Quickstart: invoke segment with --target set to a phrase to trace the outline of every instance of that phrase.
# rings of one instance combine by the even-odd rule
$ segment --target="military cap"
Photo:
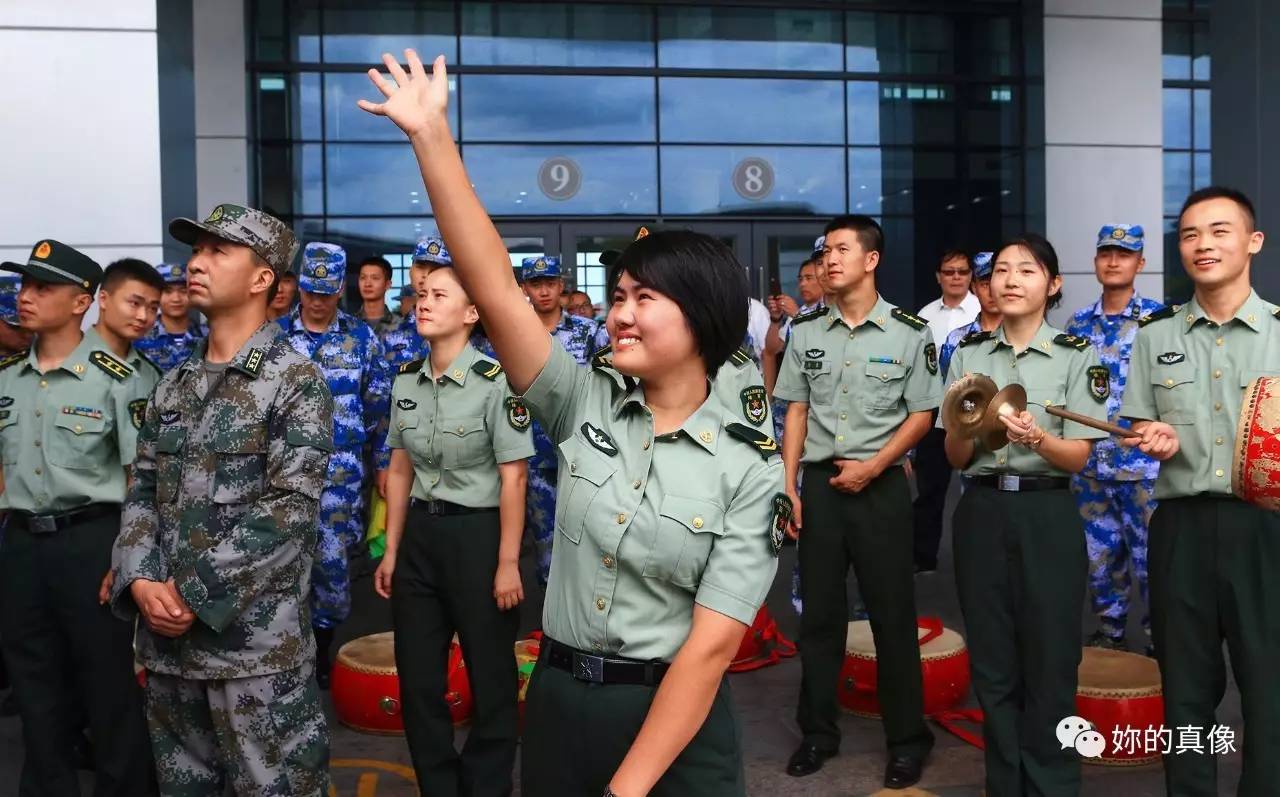
[[[0,320],[14,326],[19,324],[17,305],[17,295],[20,288],[20,278],[10,274],[0,275]]]
[[[194,244],[202,231],[231,242],[248,246],[274,270],[278,273],[287,271],[298,251],[298,243],[290,228],[277,218],[260,210],[227,203],[216,206],[202,223],[188,218],[179,218],[171,221],[168,228],[172,237],[184,243]]]
[[[314,294],[333,295],[341,292],[345,276],[347,257],[344,249],[334,244],[319,242],[312,242],[305,245],[299,277],[299,289]]]
[[[532,257],[527,257],[522,260],[522,279],[526,281],[531,279],[544,278],[558,278],[562,276],[559,257],[539,255]]]
[[[1097,248],[1115,247],[1131,251],[1142,251],[1144,247],[1144,231],[1142,225],[1116,224],[1109,224],[1101,227],[1097,241]]]
[[[402,301],[407,299],[416,298],[416,291],[412,285],[404,285],[400,290],[398,296],[398,300]]]
[[[185,262],[171,264],[163,263],[158,265],[157,269],[164,281],[166,285],[176,285],[180,284],[185,285],[187,281],[187,266]]]
[[[972,264],[973,276],[975,280],[989,279],[992,274],[994,266],[994,253],[989,251],[975,253]]]
[[[51,239],[46,239],[37,243],[26,263],[6,262],[0,265],[0,270],[15,272],[48,283],[76,285],[91,293],[95,291],[101,280],[103,271],[99,264],[75,248]]]
[[[438,238],[423,238],[416,244],[412,260],[416,263],[428,263],[440,266],[452,266],[451,257],[442,239]]]
[[[812,257],[821,255],[825,246],[825,234],[815,239],[811,256]]]

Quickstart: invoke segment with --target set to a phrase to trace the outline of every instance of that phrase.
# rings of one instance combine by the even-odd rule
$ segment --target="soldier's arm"
[[[159,544],[159,516],[156,498],[157,475],[155,453],[159,422],[154,406],[147,405],[141,428],[138,432],[136,454],[132,463],[132,475],[122,512],[121,526],[112,550],[112,584],[109,597],[111,609],[117,617],[128,620],[137,615],[138,609],[132,598],[130,587],[137,579],[162,582],[170,577],[169,561]]]
[[[371,336],[365,359],[366,364],[363,404],[366,439],[370,441],[375,470],[385,471],[390,465],[390,448],[387,444],[387,436],[393,372],[386,360],[382,346],[375,336]]]
[[[317,368],[309,363],[292,367],[281,380],[276,406],[269,419],[265,488],[228,535],[174,574],[178,591],[198,618],[219,633],[241,615],[265,589],[282,587],[282,578],[296,578],[299,561],[314,549],[320,497],[325,481],[329,456],[333,449],[333,399]]]

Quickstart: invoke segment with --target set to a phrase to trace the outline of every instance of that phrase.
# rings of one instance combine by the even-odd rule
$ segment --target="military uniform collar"
[[[723,431],[723,425],[733,419],[726,417],[725,413],[714,393],[714,387],[709,379],[707,385],[707,397],[694,413],[676,430],[659,436],[664,439],[684,435],[713,455],[717,452],[719,438]],[[630,389],[615,396],[613,408],[616,419],[628,405],[644,406],[644,396],[642,387],[637,383]]]
[[[1035,351],[1045,356],[1052,356],[1053,352],[1054,339],[1059,332],[1049,325],[1047,320],[1043,320],[1031,342],[1025,351]],[[1006,339],[1003,322],[995,329],[991,353],[997,352],[1001,347],[1013,348],[1012,344]]]
[[[1238,321],[1256,332],[1260,331],[1261,325],[1274,311],[1273,307],[1261,299],[1255,291],[1251,289],[1249,296],[1233,316],[1233,321]],[[1181,308],[1180,315],[1184,322],[1183,327],[1184,333],[1188,332],[1200,322],[1210,320],[1194,296],[1190,302]]]
[[[877,300],[864,320],[862,324],[873,323],[881,329],[885,329],[894,307],[884,299],[882,295],[877,294]],[[840,312],[838,305],[834,304],[830,306],[834,311],[828,316],[828,331],[837,323],[843,323],[852,330],[857,327],[849,325]]]
[[[448,379],[463,387],[468,374],[479,353],[468,341],[451,364],[443,372],[442,379]],[[432,378],[433,370],[428,356],[420,373],[419,382],[425,377]]]
[[[63,370],[74,375],[78,379],[82,381],[86,373],[91,352],[96,349],[100,349],[105,352],[110,352],[106,344],[93,328],[89,327],[83,331],[81,341],[57,368],[51,370]],[[25,366],[39,373],[39,363],[37,349],[34,343],[30,348]]]
[[[343,317],[344,313],[341,309],[337,310],[332,320],[326,329],[318,333],[312,332],[305,324],[301,317],[301,305],[294,307],[288,316],[288,331],[301,332],[311,335],[321,335],[340,332],[344,331]]]
[[[1139,292],[1135,289],[1132,296],[1122,315],[1137,319],[1141,318],[1143,311],[1143,299]],[[1105,315],[1102,298],[1101,295],[1093,306],[1091,313],[1092,317],[1101,317]]]
[[[228,368],[237,370],[255,380],[260,374],[264,359],[278,334],[279,326],[277,322],[268,320],[254,332],[228,364]],[[196,346],[192,354],[178,369],[185,375],[203,368],[206,357],[209,338],[205,337]]]

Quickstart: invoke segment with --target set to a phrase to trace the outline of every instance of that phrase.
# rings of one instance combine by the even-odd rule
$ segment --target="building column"
[[[247,205],[250,196],[249,181],[245,6],[244,0],[200,0],[192,4],[195,117],[196,192],[198,214],[205,215],[221,201]]]

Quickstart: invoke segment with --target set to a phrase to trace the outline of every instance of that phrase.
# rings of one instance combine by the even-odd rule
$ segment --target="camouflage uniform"
[[[1093,611],[1099,616],[1102,633],[1115,642],[1124,640],[1131,588],[1130,565],[1145,607],[1148,603],[1147,533],[1149,521],[1156,507],[1154,487],[1159,471],[1159,462],[1113,437],[1098,440],[1084,469],[1072,477],[1071,486],[1084,521],[1089,564],[1089,590]],[[1127,380],[1131,351],[1141,318],[1164,307],[1161,303],[1135,294],[1121,315],[1105,315],[1100,301],[1075,313],[1065,328],[1066,333],[1089,339],[1098,351],[1102,365],[1109,370],[1110,392],[1106,408],[1109,419],[1128,427],[1129,421],[1117,419]],[[1143,613],[1142,628],[1150,634],[1149,614]]]
[[[187,330],[181,333],[170,333],[164,328],[162,317],[157,317],[154,326],[141,338],[134,343],[134,347],[144,354],[163,372],[167,372],[187,359],[200,341],[207,336],[208,330],[193,317]],[[178,284],[186,284],[187,275],[185,264],[161,264],[158,268],[167,285]]]
[[[226,366],[208,366],[203,343],[184,364],[162,377],[145,412],[134,471],[113,553],[112,610],[126,620],[138,615],[129,587],[137,578],[161,582],[171,579],[196,618],[190,629],[175,640],[154,634],[141,622],[136,631],[136,654],[149,673],[146,686],[148,717],[162,793],[222,795],[229,782],[238,795],[325,795],[328,787],[328,733],[312,671],[314,652],[308,595],[316,523],[333,437],[333,401],[318,369],[278,338],[279,326],[269,322],[258,328]],[[281,274],[297,249],[285,225],[259,211],[223,204],[201,225],[183,219],[170,224],[171,235],[189,243],[195,227],[251,246]]]
[[[361,319],[372,328],[381,343],[385,335],[397,327],[403,320],[399,315],[393,312],[389,308],[385,308],[381,317],[372,321],[365,319]]]

